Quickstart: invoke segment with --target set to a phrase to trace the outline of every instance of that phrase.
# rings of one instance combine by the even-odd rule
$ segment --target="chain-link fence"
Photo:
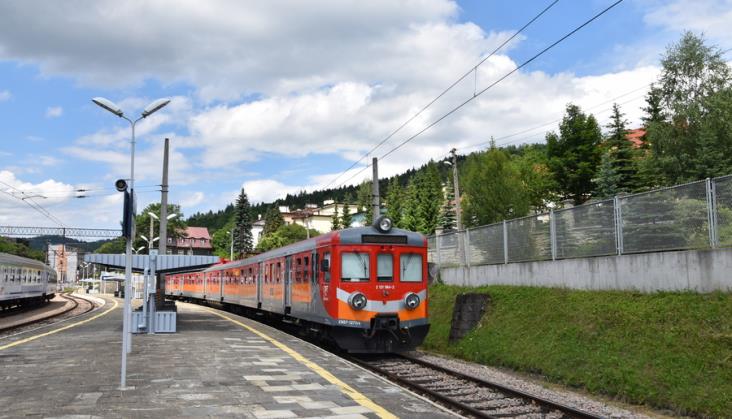
[[[601,256],[659,251],[728,247],[732,247],[732,175],[590,203],[538,215],[509,220],[503,222],[429,237],[429,260],[442,266],[497,264],[519,262]]]
[[[721,178],[715,179],[714,185],[715,193],[714,197],[715,201],[716,213],[714,213],[716,230],[716,241],[718,246],[723,247],[732,247],[732,175]]]

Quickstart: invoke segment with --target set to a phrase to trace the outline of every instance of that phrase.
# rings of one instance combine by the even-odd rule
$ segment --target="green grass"
[[[485,364],[508,367],[520,371],[543,374],[550,381],[611,396],[623,401],[672,410],[680,414],[725,417],[732,416],[732,293],[699,294],[691,293],[668,293],[648,294],[608,291],[582,291],[561,289],[497,286],[470,288],[435,285],[430,288],[430,314],[432,327],[422,348]],[[452,345],[447,344],[455,296],[462,292],[488,293],[493,301],[478,327],[462,340]]]

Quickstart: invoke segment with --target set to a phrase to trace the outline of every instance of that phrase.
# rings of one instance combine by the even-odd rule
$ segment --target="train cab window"
[[[422,254],[404,253],[400,255],[400,280],[403,282],[422,282],[422,264],[423,266]]]
[[[377,255],[377,281],[393,281],[393,254],[382,253]]]
[[[330,267],[332,266],[331,261],[331,256],[330,252],[325,252],[323,255],[323,260],[327,261],[327,266],[328,264],[329,269],[324,272],[324,281],[325,283],[329,283],[331,278],[331,271]]]
[[[353,252],[345,252],[341,254],[341,280],[344,281],[358,282],[363,281],[368,281],[370,277],[370,260],[369,253]]]

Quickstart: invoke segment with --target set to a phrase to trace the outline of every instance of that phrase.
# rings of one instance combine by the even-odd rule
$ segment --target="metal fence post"
[[[622,215],[622,209],[619,197],[615,196],[613,199],[614,212],[615,234],[617,254],[622,256],[623,252],[623,238]]]
[[[551,252],[552,260],[556,260],[557,254],[556,232],[555,215],[553,209],[550,209],[549,218],[550,216],[550,240]]]
[[[435,236],[436,259],[437,263],[438,271],[438,273],[441,268],[441,263],[440,238],[440,234],[436,233]]]
[[[718,247],[717,226],[717,221],[716,217],[717,213],[716,202],[716,185],[711,178],[706,178],[706,192],[708,216],[708,224],[710,247],[714,248]]]
[[[504,260],[504,264],[508,264],[508,246],[507,229],[507,225],[506,220],[503,220],[503,240]]]
[[[471,264],[470,241],[470,229],[465,229],[464,232],[464,264],[469,268]]]

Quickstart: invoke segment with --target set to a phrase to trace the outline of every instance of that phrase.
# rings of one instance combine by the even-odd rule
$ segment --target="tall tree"
[[[386,197],[386,206],[387,210],[386,214],[392,221],[395,227],[402,227],[402,214],[404,202],[404,190],[399,182],[398,177],[396,176],[390,180]]]
[[[231,232],[233,231],[235,225],[234,216],[227,223],[213,233],[211,242],[214,255],[227,259],[230,257],[231,249],[231,242],[232,236]]]
[[[492,143],[488,152],[471,155],[467,160],[461,183],[463,193],[466,197],[463,207],[465,225],[474,226],[494,223],[505,219],[518,217],[526,215],[530,209],[529,197],[522,183],[520,172],[512,162],[509,155]]]
[[[364,221],[365,225],[371,225],[373,221],[372,193],[372,181],[365,181],[359,185],[357,196],[357,203],[359,211],[364,211],[365,217]]]
[[[265,236],[269,234],[274,233],[278,229],[285,224],[281,213],[276,205],[274,205],[269,208],[265,214],[264,218],[265,224],[262,232],[262,236]]]
[[[595,181],[596,187],[594,194],[595,197],[603,199],[615,196],[621,191],[619,187],[621,181],[622,175],[617,172],[612,155],[612,150],[606,150],[602,156]]]
[[[634,151],[631,144],[627,139],[627,121],[616,102],[613,106],[613,111],[610,121],[606,126],[609,130],[603,144],[605,151],[602,157],[606,159],[608,164],[612,167],[612,176],[608,176],[607,169],[604,177],[604,182],[615,181],[616,183],[613,188],[616,193],[633,191],[635,185],[637,172],[636,162],[634,158]]]
[[[432,234],[438,226],[440,210],[443,199],[442,196],[442,185],[436,163],[431,161],[423,170],[419,172],[411,179],[407,189],[407,196],[405,201],[402,222],[403,227],[410,230],[417,231],[427,234]]]
[[[531,144],[518,147],[517,154],[511,157],[512,162],[519,172],[522,183],[528,197],[531,210],[537,213],[547,212],[559,199],[557,192],[558,186],[548,166],[548,158],[546,154],[546,146],[543,144]]]
[[[339,210],[338,205],[336,202],[334,205],[334,212],[331,219],[331,229],[332,231],[339,230],[341,227],[341,219],[339,215]]]
[[[732,171],[732,129],[728,122],[732,113],[732,71],[725,61],[719,48],[707,45],[702,37],[686,32],[679,41],[668,48],[661,62],[663,67],[659,81],[662,109],[667,119],[648,124],[647,137],[650,143],[652,163],[662,179],[661,183],[672,184],[725,174]]]
[[[440,215],[438,225],[443,231],[450,231],[456,229],[457,219],[455,207],[455,197],[453,183],[453,177],[452,173],[448,173],[448,178],[444,185],[443,203],[440,211]]]
[[[596,173],[600,158],[599,145],[602,137],[599,126],[594,116],[585,114],[577,105],[571,104],[566,106],[566,111],[559,128],[559,135],[552,132],[547,134],[547,155],[549,159],[549,166],[560,188],[560,193],[566,198],[572,199],[575,205],[581,204],[588,199],[593,188],[593,179]]]
[[[234,229],[233,233],[234,237],[233,246],[235,255],[245,255],[250,254],[253,250],[252,227],[252,217],[250,205],[247,194],[243,188],[242,188],[236,202]]]
[[[644,114],[641,118],[644,124],[644,127],[648,127],[652,123],[658,123],[666,120],[665,114],[662,103],[663,99],[663,91],[654,83],[652,83],[648,92],[645,97],[646,106],[643,107]]]
[[[349,202],[349,201],[353,198],[347,195],[344,203],[343,210],[341,218],[341,224],[343,228],[350,228],[352,223],[352,214],[351,214]]]

